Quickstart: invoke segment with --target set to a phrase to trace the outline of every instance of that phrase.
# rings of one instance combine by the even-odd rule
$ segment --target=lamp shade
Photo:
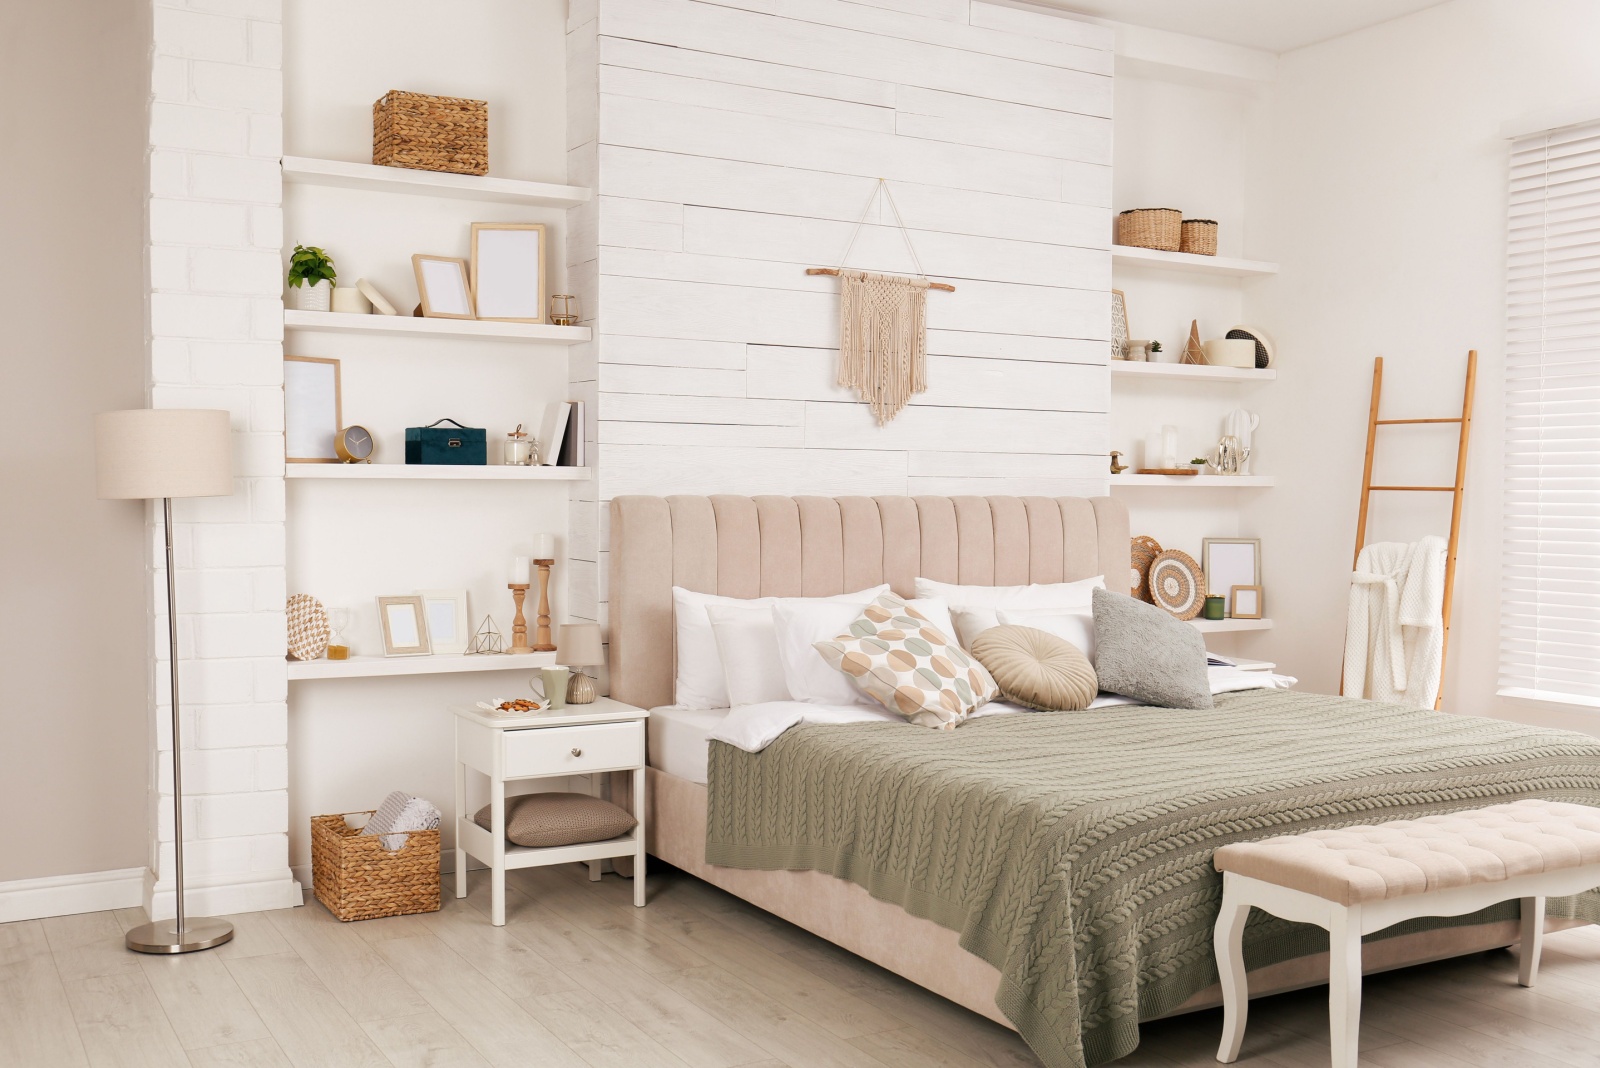
[[[601,665],[604,661],[600,626],[595,623],[563,624],[559,629],[556,654],[556,662],[562,665],[580,667]]]
[[[140,409],[100,413],[95,416],[97,496],[102,499],[149,499],[173,497],[226,496],[233,493],[229,412],[221,410],[191,409]]]

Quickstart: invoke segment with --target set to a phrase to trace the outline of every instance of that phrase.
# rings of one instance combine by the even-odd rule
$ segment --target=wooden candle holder
[[[550,559],[534,560],[538,571],[539,597],[535,636],[531,651],[548,652],[556,650],[552,634],[548,587],[550,572],[554,561]]]
[[[527,583],[512,583],[507,586],[512,592],[515,608],[512,643],[509,653],[516,654],[524,654],[534,652],[534,648],[527,644],[527,626],[523,608],[525,596],[530,587]]]

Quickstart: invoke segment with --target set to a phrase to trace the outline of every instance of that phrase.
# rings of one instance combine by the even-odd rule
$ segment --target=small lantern
[[[579,304],[576,296],[568,294],[553,294],[550,299],[550,320],[554,325],[563,326],[569,326],[576,325],[579,321]]]

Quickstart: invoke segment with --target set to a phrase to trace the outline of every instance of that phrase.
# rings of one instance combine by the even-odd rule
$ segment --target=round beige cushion
[[[1083,653],[1064,639],[1035,628],[1011,625],[1002,625],[985,630],[973,640],[971,652],[993,677],[1004,699],[1038,710],[1083,710],[1096,698],[1098,687],[1095,671]]]
[[[602,799],[583,794],[560,792],[546,792],[508,798],[506,804],[506,837],[514,845],[541,848],[607,840],[625,834],[637,825],[636,819],[624,809]],[[491,806],[485,806],[474,815],[474,822],[487,830],[492,830]]]

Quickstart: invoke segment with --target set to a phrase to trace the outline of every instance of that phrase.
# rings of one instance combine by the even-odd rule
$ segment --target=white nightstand
[[[505,925],[505,873],[507,869],[630,856],[634,858],[634,895],[636,907],[645,905],[645,722],[649,712],[605,697],[590,704],[521,716],[496,716],[477,709],[457,708],[455,788],[456,842],[456,897],[466,897],[467,854],[491,866],[493,925]],[[505,838],[506,810],[505,784],[513,780],[588,775],[597,790],[605,772],[632,771],[633,811],[639,825],[628,835],[604,841],[548,848],[510,846]],[[466,801],[466,770],[470,767],[489,777],[493,830],[486,830],[473,822]],[[598,878],[598,864],[591,864],[592,878]]]

